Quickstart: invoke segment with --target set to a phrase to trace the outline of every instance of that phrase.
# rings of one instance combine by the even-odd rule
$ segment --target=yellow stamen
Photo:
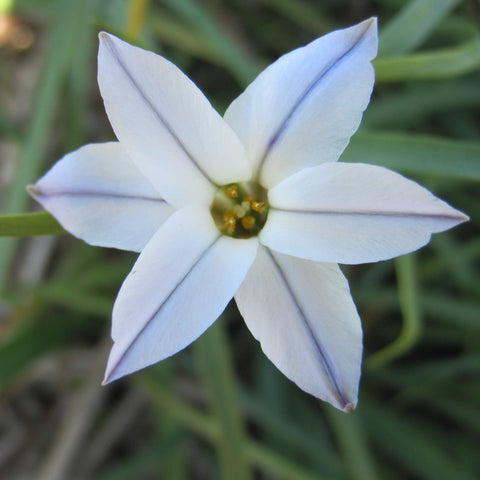
[[[251,209],[259,213],[263,213],[263,210],[264,202],[258,202],[254,200],[250,201]]]
[[[222,227],[226,230],[230,230],[232,233],[235,232],[237,218],[233,210],[229,210],[225,212],[223,217],[224,221],[224,227]]]
[[[228,196],[232,198],[238,198],[238,188],[236,185],[232,185],[223,191]]]
[[[255,219],[251,216],[245,216],[247,217],[243,217],[241,221],[242,222],[242,226],[246,229],[251,229],[254,227],[255,223]]]

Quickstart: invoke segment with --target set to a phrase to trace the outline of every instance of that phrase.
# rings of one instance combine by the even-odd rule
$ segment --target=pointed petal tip
[[[470,221],[470,217],[463,212],[452,207],[448,204],[446,204],[445,215],[445,217],[449,218],[454,221],[457,222],[450,227],[447,228],[451,228],[453,227],[469,221]]]
[[[114,41],[119,39],[116,36],[109,33],[105,31],[101,31],[98,35],[99,41],[99,48],[106,47]]]
[[[342,411],[345,413],[349,413],[356,409],[357,403],[355,402],[350,402],[348,403],[342,407]]]
[[[27,185],[26,190],[31,196],[40,196],[41,194],[40,190],[35,186],[37,185]]]
[[[357,30],[363,30],[362,34],[364,34],[368,32],[372,34],[377,35],[378,25],[378,21],[377,17],[373,16],[349,28]]]
[[[375,39],[375,43],[377,50],[378,48],[378,24],[377,17],[372,17],[360,23],[359,26],[363,26],[364,28],[363,35],[367,35],[371,36]]]
[[[107,369],[105,373],[104,378],[102,381],[101,385],[104,386],[105,386],[111,383],[120,378],[114,375],[114,370],[108,369],[108,365],[107,364]]]
[[[366,27],[377,27],[378,19],[376,16],[373,16],[371,17],[363,22],[361,22],[368,26]]]
[[[98,37],[100,42],[106,40],[112,35],[105,31],[101,31],[100,33],[99,31]]]

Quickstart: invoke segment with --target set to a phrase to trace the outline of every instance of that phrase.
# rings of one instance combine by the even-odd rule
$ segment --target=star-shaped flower
[[[165,58],[130,45],[109,34],[100,33],[98,82],[108,115],[119,142],[87,145],[61,159],[29,192],[73,234],[92,244],[142,252],[120,290],[113,309],[112,337],[114,341],[104,380],[109,382],[173,355],[197,338],[216,320],[234,296],[241,315],[271,361],[302,389],[348,412],[356,405],[362,353],[362,326],[346,280],[336,263],[354,264],[384,260],[418,249],[428,242],[432,233],[447,230],[468,218],[439,199],[417,184],[380,166],[336,162],[358,126],[373,89],[374,71],[371,62],[377,51],[376,19],[370,19],[350,28],[331,33],[280,58],[269,67],[230,105],[223,119],[189,78]]]

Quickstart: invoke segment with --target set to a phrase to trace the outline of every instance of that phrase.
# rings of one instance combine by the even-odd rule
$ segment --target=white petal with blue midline
[[[250,166],[243,147],[236,135],[192,81],[172,63],[160,56],[129,44],[107,33],[101,33],[98,60],[98,82],[108,116],[117,137],[141,170],[157,188],[169,203],[178,208],[191,203],[210,205],[215,188],[212,183],[222,185],[231,182],[246,180],[251,176]]]
[[[348,283],[337,265],[313,262],[284,255],[260,247],[255,261],[235,297],[239,309],[248,327],[260,343],[267,357],[289,378],[305,391],[332,404],[342,410],[349,411],[356,406],[362,354],[362,332],[360,319],[350,294]]]
[[[220,315],[239,287],[255,257],[259,239],[239,240],[219,235],[208,209],[199,207],[185,207],[172,215],[159,230],[142,252],[132,270],[123,283],[114,306],[112,320],[112,337],[114,343],[108,362],[105,377],[106,383],[150,365],[170,356],[184,348],[202,334]]]
[[[374,72],[371,62],[377,51],[377,30],[376,19],[372,18],[352,27],[330,33],[303,47],[286,54],[262,72],[230,106],[225,114],[225,119],[235,130],[244,144],[254,171],[259,170],[258,177],[265,188],[271,188],[285,178],[303,168],[337,160],[358,127],[363,113],[369,102],[374,80]]]
[[[469,219],[463,213],[453,208],[416,183],[383,167],[370,165],[335,162],[306,169],[290,177],[269,191],[270,210],[267,222],[260,235],[261,242],[271,248],[284,253],[316,261],[355,264],[384,260],[413,251],[424,245],[430,240],[431,234],[449,229]]]
[[[160,226],[173,213],[173,208],[165,202],[153,185],[143,176],[118,142],[90,144],[68,154],[54,165],[34,186],[29,187],[30,194],[38,201],[58,220],[65,229],[92,245],[137,251],[141,251]]]

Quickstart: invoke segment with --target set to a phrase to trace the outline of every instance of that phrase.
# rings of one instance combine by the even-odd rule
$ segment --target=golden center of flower
[[[237,238],[250,238],[257,235],[261,230],[265,224],[267,218],[268,212],[267,190],[255,182],[239,182],[221,186],[217,191],[211,206],[211,213],[217,227],[222,234]]]

